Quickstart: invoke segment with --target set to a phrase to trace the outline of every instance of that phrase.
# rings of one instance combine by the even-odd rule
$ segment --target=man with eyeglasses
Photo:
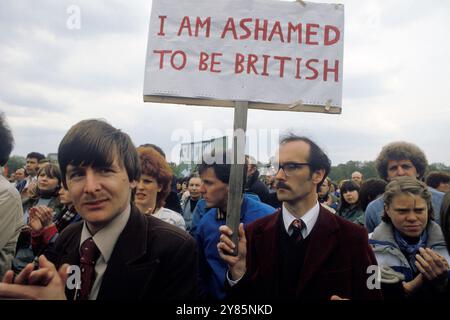
[[[397,177],[407,176],[415,178],[422,181],[426,171],[428,164],[425,154],[421,149],[412,143],[402,142],[393,142],[383,147],[375,162],[378,173],[381,178],[388,182]],[[381,222],[381,217],[384,210],[384,204],[383,197],[379,197],[369,204],[365,212],[365,225],[370,234]],[[444,194],[430,187],[428,189],[432,196],[432,204],[435,222],[440,224],[440,219],[439,214]]]
[[[331,165],[329,158],[313,141],[304,137],[290,135],[281,141],[278,156],[278,171],[275,177],[278,197],[283,204],[276,214],[265,217],[250,224],[245,231],[242,223],[239,228],[238,256],[231,255],[234,245],[230,238],[232,231],[226,226],[220,227],[221,235],[218,250],[221,258],[228,263],[227,283],[231,298],[274,299],[322,300],[337,299],[381,299],[380,289],[369,285],[370,279],[369,267],[377,264],[374,255],[368,244],[368,237],[364,228],[351,223],[331,213],[319,204],[317,191],[329,172]]]

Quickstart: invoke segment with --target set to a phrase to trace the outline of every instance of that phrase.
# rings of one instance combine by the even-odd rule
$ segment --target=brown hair
[[[450,173],[441,171],[432,171],[427,175],[426,180],[426,184],[431,187],[436,189],[437,188],[438,188],[441,183],[449,183],[450,181]]]
[[[140,174],[138,158],[136,150],[129,136],[125,133],[102,120],[91,119],[81,121],[70,128],[60,143],[58,151],[58,160],[62,175],[62,181],[65,188],[67,188],[66,179],[66,171],[68,165],[78,166],[107,167],[111,166],[116,156],[118,160],[119,165],[125,168],[130,182],[139,180]]]
[[[170,192],[171,183],[173,175],[172,171],[164,157],[152,147],[138,147],[137,150],[139,157],[141,168],[141,174],[150,176],[156,179],[157,183],[161,187],[161,191],[157,195],[156,204],[156,208],[160,208],[164,206],[166,199]]]
[[[51,196],[53,197],[57,197],[58,195],[59,189],[61,188],[61,184],[62,180],[61,173],[59,166],[55,164],[50,163],[40,168],[37,173],[37,178],[43,172],[45,173],[47,177],[51,178],[55,178],[58,180],[58,184],[56,187],[53,191]],[[34,186],[34,189],[29,189],[29,197],[32,199],[36,199],[40,197],[44,191],[40,190],[37,183],[31,185]]]
[[[321,186],[323,182],[327,177],[330,172],[331,168],[331,161],[325,153],[315,142],[308,138],[303,136],[299,136],[293,133],[289,133],[280,140],[280,146],[287,143],[291,142],[302,141],[310,146],[309,158],[308,160],[310,168],[310,178],[314,172],[323,169],[325,173],[323,178],[317,186],[317,191],[319,191]]]
[[[380,153],[375,161],[375,165],[377,169],[379,176],[385,180],[387,180],[388,173],[387,172],[388,162],[394,160],[398,161],[405,160],[410,160],[414,166],[419,176],[419,179],[423,179],[428,163],[426,157],[424,153],[420,148],[413,144],[405,142],[393,142],[383,147],[382,151]]]
[[[391,204],[394,197],[401,194],[405,194],[413,196],[419,196],[425,200],[427,204],[428,214],[428,221],[434,220],[433,210],[432,203],[432,196],[426,185],[422,182],[414,178],[405,176],[393,179],[386,187],[385,191],[383,195],[384,205],[384,211],[382,216],[382,220],[388,223],[392,223],[391,219],[387,214],[386,210]]]
[[[14,145],[14,141],[12,133],[9,127],[7,126],[6,121],[4,118],[4,114],[0,112],[0,147],[1,145],[0,152],[0,166],[4,166],[7,162]]]
[[[61,176],[61,172],[59,166],[55,164],[50,163],[40,168],[37,173],[37,178],[43,172],[45,173],[47,177],[52,178],[56,178],[58,181],[58,185],[60,185],[62,180]]]
[[[236,162],[237,164],[241,164],[238,156],[235,162],[233,156],[233,150],[217,150],[213,149],[211,153],[203,155],[202,163],[197,166],[197,170],[200,175],[207,171],[208,168],[211,168],[218,179],[225,184],[229,184],[230,180],[232,163]],[[242,190],[246,189],[245,188],[247,175],[248,163],[248,158],[244,157],[243,171],[241,171],[243,175],[242,186]]]

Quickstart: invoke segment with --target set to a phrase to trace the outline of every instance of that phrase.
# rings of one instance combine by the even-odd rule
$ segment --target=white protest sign
[[[287,106],[297,102],[307,105],[341,107],[342,100],[344,25],[344,5],[306,2],[306,7],[297,2],[284,2],[273,0],[153,0],[147,48],[144,88],[144,96],[164,96],[280,104]]]

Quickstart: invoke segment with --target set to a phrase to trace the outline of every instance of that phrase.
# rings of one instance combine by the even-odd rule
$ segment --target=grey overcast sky
[[[101,118],[130,134],[136,145],[149,142],[161,145],[172,160],[177,161],[177,132],[188,132],[194,135],[195,128],[214,129],[219,137],[229,131],[233,123],[233,109],[181,106],[144,103],[142,97],[144,70],[151,0],[38,0],[0,0],[0,110],[4,112],[15,136],[16,144],[12,154],[25,156],[30,150],[46,153],[56,152],[59,142],[70,126],[83,119]],[[310,137],[324,147],[335,165],[352,160],[374,160],[383,145],[393,141],[403,140],[415,143],[425,151],[429,161],[450,164],[450,46],[448,33],[450,29],[450,0],[363,0],[340,0],[345,6],[345,37],[343,111],[342,115],[331,115],[249,110],[248,129],[254,132],[293,129]],[[67,23],[70,5],[75,5],[81,12],[80,29],[68,29]]]

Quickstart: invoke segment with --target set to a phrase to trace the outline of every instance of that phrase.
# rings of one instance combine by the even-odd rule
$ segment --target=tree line
[[[338,182],[342,180],[351,178],[351,174],[355,171],[361,172],[366,180],[370,178],[378,178],[378,176],[374,161],[349,161],[344,164],[340,164],[336,166],[332,166],[331,171],[329,175],[332,181]],[[12,156],[7,163],[9,173],[14,172],[19,168],[25,166],[26,160],[24,156]],[[187,171],[195,167],[185,163],[177,164],[171,162],[169,164],[172,169],[175,176],[178,177],[183,177]],[[429,165],[427,172],[434,171],[441,171],[450,172],[450,166],[445,165],[444,163],[433,163]]]
[[[358,171],[362,173],[365,180],[372,178],[379,178],[375,165],[375,161],[363,161],[365,162],[357,161],[349,161],[344,164],[340,164],[336,166],[332,166],[331,170],[329,175],[332,181],[338,182],[345,179],[350,179],[351,175],[354,171]],[[428,166],[427,173],[433,171],[444,171],[450,173],[450,167],[442,163],[433,163]]]

